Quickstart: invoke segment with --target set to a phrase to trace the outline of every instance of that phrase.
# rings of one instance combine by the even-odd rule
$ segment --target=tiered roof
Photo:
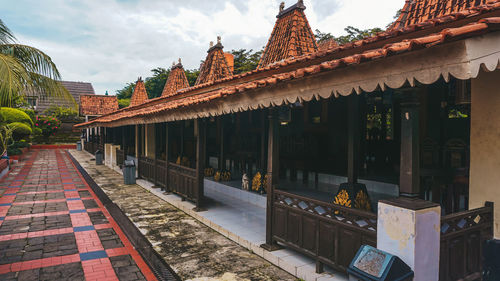
[[[458,13],[462,13],[466,12],[472,8],[480,7],[486,4],[496,2],[495,0],[459,0],[461,1],[453,0],[406,0],[405,4],[400,15],[396,21],[391,27],[391,29],[400,29],[408,26],[422,23],[434,19]]]
[[[77,126],[119,126],[126,124],[140,123],[153,118],[162,122],[160,116],[169,116],[176,120],[176,114],[169,114],[175,110],[181,109],[185,111],[194,108],[192,116],[183,118],[204,117],[249,109],[248,105],[241,107],[231,103],[224,105],[222,100],[232,96],[249,95],[244,99],[252,101],[251,108],[266,107],[279,102],[272,103],[264,100],[253,100],[251,95],[260,89],[267,88],[271,90],[278,84],[288,83],[294,80],[301,80],[307,77],[318,77],[323,73],[339,69],[344,69],[348,70],[352,67],[372,61],[378,61],[389,57],[401,55],[469,38],[500,30],[500,0],[494,0],[484,5],[412,25],[399,29],[390,29],[368,38],[309,54],[291,58],[248,72],[221,79],[213,82],[184,89],[178,91],[178,95],[172,98],[158,98],[138,106],[126,108]],[[347,91],[343,95],[349,94],[350,88],[346,87]],[[206,108],[207,112],[201,109]]]
[[[180,58],[177,64],[173,63],[170,73],[163,89],[161,97],[167,97],[174,96],[177,92],[177,91],[181,89],[188,88],[189,84],[186,76],[184,70],[183,66]]]
[[[277,16],[277,20],[274,27],[271,35],[260,60],[258,67],[261,68],[274,63],[291,57],[295,57],[315,52],[318,48],[315,38],[307,19],[304,13],[305,7],[302,0],[299,0],[296,4],[284,10],[284,3],[282,2],[280,6],[280,11]]]
[[[216,81],[233,75],[231,68],[231,66],[226,59],[226,55],[223,51],[223,46],[219,35],[217,38],[217,44],[213,46],[213,42],[210,42],[210,47],[206,58],[200,69],[200,73],[196,81],[195,85],[199,85]]]
[[[80,115],[84,116],[87,115],[98,116],[111,113],[119,109],[117,97],[115,96],[89,94],[88,94],[86,95],[80,95]]]
[[[147,101],[148,100],[148,96],[145,87],[144,83],[141,77],[139,77],[134,88],[134,91],[131,97],[130,104],[130,106],[133,106],[141,104]]]

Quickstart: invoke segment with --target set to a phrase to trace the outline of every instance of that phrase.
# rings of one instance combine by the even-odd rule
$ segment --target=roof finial
[[[213,41],[210,41],[209,47],[212,48],[214,45]]]
[[[179,58],[178,61],[179,64],[181,64],[181,58]]]
[[[221,36],[217,36],[217,44],[221,44]]]
[[[108,91],[106,89],[105,95],[108,96]]]
[[[303,0],[298,0],[297,4],[298,3],[300,5],[304,5],[304,4]]]
[[[279,8],[279,12],[282,12],[283,11],[285,6],[285,2],[281,2]]]
[[[173,61],[172,64],[172,66],[175,66],[175,61]]]

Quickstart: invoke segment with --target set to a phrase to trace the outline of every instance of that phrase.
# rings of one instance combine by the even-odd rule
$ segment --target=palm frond
[[[49,56],[40,50],[36,48],[30,46],[19,44],[4,44],[0,46],[0,52],[10,53],[14,57],[25,67],[28,72],[38,73],[39,74],[56,80],[60,80],[60,75],[55,64]]]
[[[24,91],[26,85],[32,84],[32,80],[31,77],[22,64],[20,64],[18,60],[11,56],[6,54],[0,53],[0,106],[12,106],[12,102],[16,96],[22,95]]]
[[[70,102],[72,106],[76,109],[77,107],[77,103],[73,97],[60,81],[51,78],[40,74],[31,72],[29,73],[32,83],[27,86],[26,93],[38,93],[41,98],[48,97],[56,98]]]
[[[0,43],[5,44],[15,42],[15,37],[7,26],[5,25],[1,19],[0,20]]]

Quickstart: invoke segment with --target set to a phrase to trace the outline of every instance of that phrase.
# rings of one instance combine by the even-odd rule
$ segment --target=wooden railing
[[[323,263],[344,273],[361,245],[366,244],[376,247],[376,234],[377,218],[376,214],[359,210],[348,208],[278,190],[274,190],[272,198],[273,211],[272,216],[272,239],[315,259],[317,266],[317,271],[322,271]]]
[[[441,220],[440,273],[440,281],[471,280],[482,280],[482,247],[485,240],[492,239],[493,235],[493,203],[487,202],[484,207],[443,216]]]
[[[116,150],[116,165],[119,166],[123,165],[124,163],[125,158],[125,154],[123,150],[117,149]]]
[[[147,180],[153,182],[155,181],[155,169],[154,160],[146,157],[139,157],[138,162],[138,171],[139,177]]]
[[[165,189],[166,189],[167,185],[167,179],[168,181],[167,172],[167,162],[162,160],[157,160],[156,171],[155,178],[156,176],[156,184]]]
[[[167,189],[170,191],[182,196],[185,199],[196,202],[201,199],[198,194],[198,183],[196,173],[196,169],[194,169],[176,164],[169,162],[168,165],[168,176]]]

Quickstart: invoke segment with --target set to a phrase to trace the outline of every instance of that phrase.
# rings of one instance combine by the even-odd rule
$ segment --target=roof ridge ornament
[[[283,2],[280,3],[279,7],[279,11],[280,13],[284,10],[285,4],[284,0]]]
[[[217,44],[221,44],[221,36],[219,36],[221,35],[217,36]]]

